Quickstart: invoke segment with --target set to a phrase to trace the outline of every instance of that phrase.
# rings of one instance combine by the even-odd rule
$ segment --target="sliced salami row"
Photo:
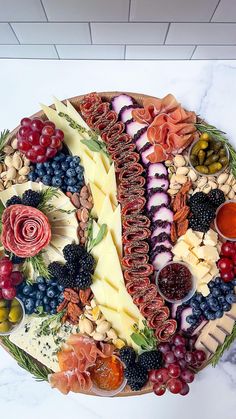
[[[176,329],[176,322],[171,320],[172,328],[170,327],[169,310],[162,299],[158,294],[156,285],[151,283],[150,279],[153,273],[153,264],[149,262],[149,242],[151,238],[150,219],[145,214],[145,209],[147,204],[145,184],[146,180],[144,175],[146,168],[144,164],[140,159],[140,155],[137,151],[136,143],[132,138],[139,130],[138,123],[133,123],[132,119],[127,122],[126,118],[131,113],[126,110],[131,110],[132,106],[137,106],[129,96],[123,95],[112,100],[113,111],[110,107],[110,103],[102,100],[100,96],[93,93],[84,97],[80,110],[87,123],[91,128],[99,130],[102,138],[107,143],[107,149],[113,160],[118,178],[118,199],[122,208],[123,244],[124,256],[122,262],[127,290],[131,296],[150,326],[154,329],[158,340],[167,341]],[[157,189],[166,188],[166,173],[161,173]],[[122,107],[126,107],[125,119],[122,112]],[[152,187],[156,192],[156,184],[152,182]],[[95,105],[91,103],[95,100]],[[141,129],[145,128],[142,124]]]

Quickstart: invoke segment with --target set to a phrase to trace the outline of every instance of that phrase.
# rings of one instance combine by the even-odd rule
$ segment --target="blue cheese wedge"
[[[47,334],[43,335],[39,332],[43,322],[50,317],[34,317],[26,316],[25,320],[21,327],[9,336],[10,341],[26,352],[41,363],[48,367],[50,369],[55,372],[60,371],[58,360],[56,355],[71,333],[78,333],[76,326],[73,326],[68,323],[66,323],[62,326],[55,322],[52,322],[49,327]]]

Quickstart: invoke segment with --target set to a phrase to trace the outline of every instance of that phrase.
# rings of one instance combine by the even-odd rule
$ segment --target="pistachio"
[[[6,145],[5,147],[4,145],[3,152],[7,155],[11,155],[14,151],[14,150],[10,145]]]
[[[185,166],[185,160],[183,156],[181,155],[176,155],[173,160],[176,167],[180,167]]]
[[[20,175],[19,177],[18,175],[17,182],[21,184],[27,181],[27,177],[22,175]]]
[[[106,320],[102,321],[99,325],[97,325],[96,331],[100,333],[104,333],[109,332],[107,331],[111,328],[111,324],[107,321]]]
[[[18,144],[18,142],[17,138],[14,138],[11,142],[11,147],[15,150],[17,150],[18,146],[17,142]]]
[[[7,155],[4,160],[5,165],[8,167],[12,167],[13,165],[12,161],[12,157],[9,155]]]
[[[0,184],[0,191],[3,191],[4,190],[4,186],[1,182]]]
[[[0,175],[1,178],[4,179],[6,177],[7,171],[2,171]]]
[[[165,162],[165,166],[168,167],[170,167],[172,164],[173,163],[172,160],[166,160]]]
[[[6,179],[8,180],[12,180],[16,178],[17,172],[15,168],[14,167],[10,167],[7,172],[6,175]]]
[[[209,181],[208,184],[211,188],[212,189],[216,189],[217,188],[217,184],[213,181]]]
[[[196,172],[192,169],[190,169],[188,173],[188,177],[193,181],[191,182],[195,182],[198,178],[198,176]]]
[[[233,174],[230,174],[226,182],[226,184],[227,184],[231,185],[233,180],[234,180],[234,178]]]
[[[82,319],[79,319],[79,327],[80,333],[82,333],[83,335],[84,331],[84,318],[80,318]]]
[[[222,173],[222,175],[221,173],[217,179],[218,184],[221,185],[225,184],[229,176],[227,173]]]
[[[3,166],[1,162],[0,165],[0,174],[3,170]]]
[[[198,192],[200,192],[200,189],[198,187],[194,189],[192,195],[193,195]]]
[[[181,185],[179,183],[175,183],[170,185],[171,187],[171,189],[173,189],[177,191],[181,188]]]
[[[15,169],[20,170],[22,168],[23,164],[23,162],[20,156],[17,152],[15,152],[12,159],[12,164]]]
[[[179,175],[187,175],[189,171],[189,168],[185,166],[181,167],[178,167],[176,171],[176,175],[178,176]]]
[[[88,335],[92,335],[90,334],[92,333],[94,329],[92,321],[86,318],[83,319],[83,324],[84,332],[88,334]]]
[[[177,194],[178,190],[179,189],[174,189],[170,188],[169,190],[168,188],[168,192],[167,190],[168,194],[169,194],[173,196],[173,195]]]
[[[21,175],[25,176],[26,175],[30,172],[30,170],[29,166],[26,166],[22,167],[20,170],[19,168],[18,174]]]
[[[28,160],[24,155],[23,158],[24,166],[30,166],[31,163],[30,160]]]
[[[232,187],[235,193],[236,191],[236,184],[232,186]]]
[[[104,333],[94,332],[92,335],[93,339],[96,341],[102,341],[106,338],[106,334]]]
[[[227,197],[230,199],[234,199],[235,195],[235,191],[231,188],[231,189],[228,194]]]
[[[5,189],[6,189],[12,186],[12,182],[13,181],[9,180],[6,179],[3,184],[4,184]]]
[[[206,185],[207,181],[207,177],[203,176],[202,178],[201,176],[197,182],[197,187],[200,189]]]
[[[187,177],[184,175],[176,175],[176,182],[182,185],[187,182]]]
[[[230,185],[224,184],[225,185],[221,185],[220,184],[219,189],[223,191],[226,196],[229,192],[230,190]]]

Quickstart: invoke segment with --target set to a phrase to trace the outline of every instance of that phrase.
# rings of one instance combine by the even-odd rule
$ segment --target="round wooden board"
[[[152,97],[153,96],[136,93],[128,92],[119,92],[115,91],[113,92],[98,92],[98,93],[101,97],[109,100],[113,97],[118,95],[122,93],[124,93],[131,96],[141,105],[144,98]],[[124,390],[115,397],[136,396],[137,396],[145,394],[152,392],[152,385],[149,383],[140,391],[133,392],[129,387],[130,386],[126,386]],[[81,96],[76,96],[68,99],[71,103],[74,107],[78,107],[80,103],[84,96],[85,95],[79,95]],[[30,117],[40,117],[44,119],[45,119],[45,115],[44,115],[43,111],[39,111]],[[9,137],[9,141],[15,136],[19,128],[19,126],[18,126],[10,133]],[[96,396],[95,395],[95,394],[91,392],[80,392],[86,395]],[[0,339],[0,345],[8,352],[7,347],[6,349]],[[62,102],[65,102],[67,99],[66,99]],[[51,106],[54,107],[54,105]]]

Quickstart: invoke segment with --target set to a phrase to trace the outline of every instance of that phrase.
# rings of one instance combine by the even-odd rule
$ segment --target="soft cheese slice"
[[[105,223],[108,225],[108,229],[110,227],[110,223],[113,217],[114,212],[113,211],[113,207],[110,199],[108,195],[106,195],[104,199],[102,207],[99,215],[98,222],[98,223],[100,226]]]
[[[137,307],[133,302],[132,298],[127,292],[125,285],[124,285],[120,287],[119,292],[119,310],[124,311],[127,315],[135,320],[134,322],[139,323],[145,320],[143,316],[140,313]]]
[[[116,207],[118,203],[117,200],[117,187],[115,171],[114,162],[111,166],[106,178],[105,182],[103,186],[103,190],[110,198],[112,202]]]
[[[104,200],[106,196],[101,189],[100,189],[92,182],[90,182],[90,186],[93,199],[93,205],[94,203],[93,211],[94,215],[98,217],[101,212]]]
[[[121,213],[121,207],[122,206],[118,205],[115,210],[113,214],[111,219],[109,219],[108,223],[109,229],[111,233],[112,237],[116,247],[119,257],[122,258],[123,247],[122,244],[122,232]]]

